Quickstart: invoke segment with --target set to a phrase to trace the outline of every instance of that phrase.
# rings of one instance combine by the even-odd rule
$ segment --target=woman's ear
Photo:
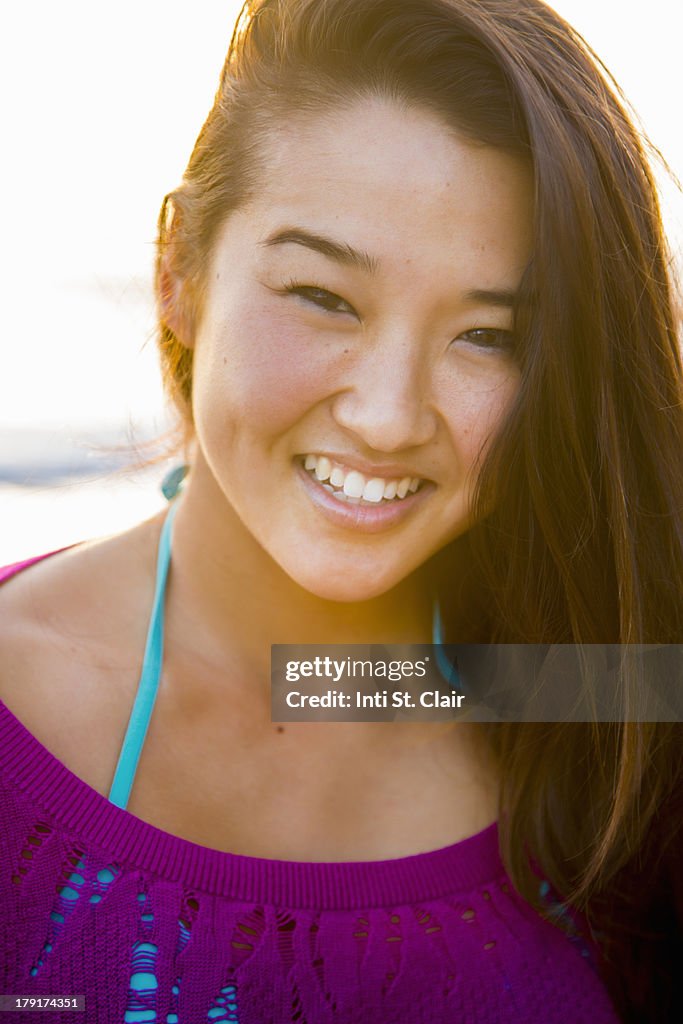
[[[176,204],[172,203],[171,197],[167,197],[162,208],[156,276],[156,288],[159,317],[163,325],[170,330],[184,347],[190,349],[194,348],[194,319],[187,283],[180,274],[178,268],[178,237],[181,220],[181,214]]]
[[[160,259],[157,277],[157,298],[160,317],[162,324],[170,330],[184,347],[190,349],[194,348],[194,329],[193,318],[186,295],[186,290],[181,280],[174,271],[167,253]]]

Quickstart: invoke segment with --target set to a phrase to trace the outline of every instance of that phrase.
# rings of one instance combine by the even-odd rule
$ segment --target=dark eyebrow
[[[347,244],[338,242],[328,237],[319,235],[300,228],[287,227],[270,235],[261,244],[265,246],[274,246],[284,244],[296,244],[308,248],[342,264],[355,266],[370,274],[376,274],[379,268],[379,261],[368,253],[354,248]],[[517,298],[516,292],[503,289],[494,290],[474,289],[464,294],[465,301],[474,304],[506,308],[513,308]]]
[[[513,308],[517,299],[517,292],[506,290],[483,290],[475,289],[466,293],[464,297],[467,302],[497,307],[508,308]]]
[[[344,243],[337,242],[327,237],[315,234],[299,228],[285,228],[271,235],[260,244],[271,246],[291,243],[306,247],[340,263],[357,267],[369,274],[375,274],[379,268],[378,260],[366,253],[355,249]]]

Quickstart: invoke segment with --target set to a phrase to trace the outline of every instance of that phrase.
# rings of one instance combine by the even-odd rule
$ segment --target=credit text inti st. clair
[[[343,690],[329,689],[322,693],[310,694],[295,690],[288,691],[285,698],[287,706],[291,708],[413,708],[461,708],[465,699],[464,695],[453,691],[446,693],[436,690],[430,690],[415,694],[410,691],[380,690],[370,693],[356,690],[354,694]],[[288,682],[296,682],[303,678],[326,678],[338,683],[347,678],[384,678],[392,682],[398,682],[407,678],[423,678],[427,673],[427,659],[414,661],[353,660],[349,658],[339,661],[328,657],[315,657],[309,661],[287,661],[285,676]]]

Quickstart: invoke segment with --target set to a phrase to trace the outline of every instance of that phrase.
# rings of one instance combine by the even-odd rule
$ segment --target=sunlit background
[[[158,487],[165,465],[134,471],[134,443],[161,433],[167,425],[154,348],[151,276],[156,216],[162,196],[178,183],[197,133],[211,103],[239,4],[233,0],[121,0],[107,6],[84,0],[11,5],[4,17],[0,77],[5,104],[2,172],[2,402],[0,406],[0,564],[127,527],[164,506]],[[677,0],[555,0],[554,8],[576,26],[620,82],[640,121],[675,173],[683,176],[683,141],[680,130],[680,46],[683,5]],[[676,249],[681,250],[683,215],[677,190],[661,176],[665,216]]]

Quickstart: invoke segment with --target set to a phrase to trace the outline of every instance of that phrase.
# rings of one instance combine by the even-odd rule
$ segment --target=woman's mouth
[[[367,475],[334,462],[324,455],[308,454],[302,458],[304,469],[329,493],[341,502],[358,505],[375,505],[404,500],[407,495],[416,493],[424,481],[417,477],[404,476],[399,478],[392,478]]]
[[[436,488],[432,481],[407,475],[390,477],[361,472],[323,455],[309,453],[295,458],[303,487],[313,504],[332,523],[341,528],[373,534],[397,526],[413,513]]]

